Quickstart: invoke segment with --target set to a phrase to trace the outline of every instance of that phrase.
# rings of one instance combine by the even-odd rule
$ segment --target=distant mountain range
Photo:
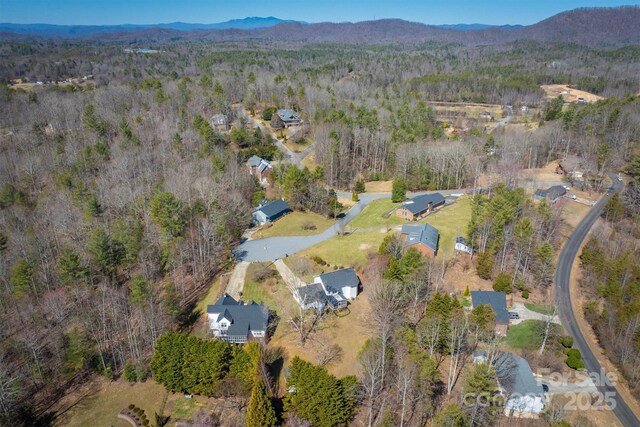
[[[243,19],[236,19],[218,23],[206,24],[177,22],[171,23],[152,24],[142,25],[132,24],[110,25],[65,25],[43,24],[22,24],[0,23],[0,31],[12,32],[18,34],[38,36],[71,37],[76,37],[89,36],[97,34],[112,33],[117,33],[158,28],[182,31],[234,29],[247,30],[266,28],[285,23],[296,23],[305,24],[301,21],[285,20],[274,17],[248,17]]]
[[[368,44],[385,43],[421,43],[427,41],[451,42],[476,45],[505,43],[517,40],[533,40],[543,42],[569,42],[586,45],[603,46],[614,46],[630,44],[640,44],[640,6],[626,6],[614,8],[584,8],[561,13],[532,25],[494,26],[479,24],[463,24],[435,26],[395,19],[387,19],[354,23],[306,23],[298,21],[286,21],[274,17],[262,18],[254,17],[213,24],[196,24],[176,23],[152,25],[62,26],[43,24],[0,24],[0,39],[10,39],[30,37],[80,38],[109,41],[160,43],[172,40],[197,40],[220,41],[257,40],[282,41],[360,43]]]

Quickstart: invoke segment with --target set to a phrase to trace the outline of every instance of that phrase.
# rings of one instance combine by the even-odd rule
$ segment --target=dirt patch
[[[541,168],[524,169],[518,173],[518,178],[522,180],[533,181],[562,181],[563,176],[554,172],[559,165],[557,161],[553,161]]]
[[[475,258],[471,260],[468,254],[461,254],[456,257],[454,264],[449,268],[445,274],[444,281],[443,290],[460,295],[466,290],[467,285],[470,291],[481,290],[493,290],[491,281],[480,278],[476,273]]]
[[[593,103],[603,99],[603,97],[584,91],[574,88],[569,85],[557,84],[553,84],[549,85],[541,85],[540,87],[545,91],[547,98],[552,99],[563,95],[563,99],[567,102],[578,102],[581,97],[585,102]]]
[[[360,244],[359,247],[360,250],[367,250],[371,248],[371,245],[370,244],[362,243],[364,244]]]
[[[366,192],[391,192],[392,190],[392,181],[373,181],[365,183],[365,186]]]

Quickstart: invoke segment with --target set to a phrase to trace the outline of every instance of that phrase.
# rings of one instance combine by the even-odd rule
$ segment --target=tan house
[[[249,172],[252,175],[256,177],[261,184],[267,184],[270,173],[272,167],[270,163],[266,160],[254,155],[248,160]]]

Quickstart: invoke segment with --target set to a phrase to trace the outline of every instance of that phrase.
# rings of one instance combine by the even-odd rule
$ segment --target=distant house
[[[485,363],[489,362],[488,361],[488,352],[485,350],[474,350],[472,354],[472,359],[474,364]]]
[[[273,128],[276,129],[288,128],[292,126],[297,126],[301,124],[302,120],[301,116],[297,113],[290,109],[278,109],[272,117],[271,123]]]
[[[213,335],[221,340],[232,343],[244,343],[256,339],[264,340],[267,335],[267,326],[269,318],[269,311],[267,306],[263,304],[257,304],[253,301],[246,304],[236,300],[225,293],[215,304],[207,306],[207,314],[209,329]]]
[[[492,120],[493,118],[493,117],[490,112],[485,111],[478,116],[486,120]]]
[[[396,209],[396,216],[408,220],[414,221],[425,216],[440,207],[445,205],[445,197],[439,193],[431,193],[429,194],[419,195],[407,201],[402,205]]]
[[[222,131],[226,131],[229,129],[227,116],[223,114],[214,114],[210,119],[210,123],[213,128]]]
[[[247,163],[249,167],[250,174],[256,177],[260,183],[264,184],[268,184],[268,178],[270,175],[272,167],[270,163],[266,160],[255,155],[248,159]]]
[[[254,210],[253,214],[253,218],[255,222],[261,225],[268,222],[272,222],[290,211],[287,203],[283,199],[279,199],[274,201],[262,201],[258,207]]]
[[[546,198],[552,205],[560,198],[564,196],[567,192],[566,188],[561,185],[557,185],[547,188],[549,189],[539,189],[535,192],[534,196],[534,200],[540,201]]]
[[[346,308],[347,304],[347,300],[352,300],[357,297],[360,281],[353,268],[346,268],[322,274],[314,278],[314,283],[295,289],[293,293],[294,299],[305,309],[313,308],[320,310],[328,306],[330,309],[335,310]]]
[[[509,314],[506,307],[506,295],[504,292],[486,291],[471,291],[472,307],[475,308],[481,305],[489,305],[495,314],[495,333],[502,336],[506,335],[509,323]]]
[[[428,224],[404,224],[401,229],[401,237],[404,243],[404,248],[407,249],[413,247],[420,251],[424,256],[433,257],[437,255],[439,244],[439,231],[434,227]]]
[[[473,249],[471,244],[463,237],[462,236],[458,236],[457,238],[456,236],[455,249],[456,251],[471,254],[473,253]]]
[[[529,364],[526,360],[512,353],[507,352],[500,354],[493,359],[492,364],[496,370],[496,374],[501,391],[506,399],[504,406],[504,412],[506,416],[525,418],[535,418],[541,413],[544,407],[545,399],[542,385],[538,383],[534,377]]]

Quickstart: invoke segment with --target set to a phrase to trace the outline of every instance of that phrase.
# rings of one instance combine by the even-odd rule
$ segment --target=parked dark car
[[[512,319],[520,319],[519,313],[515,312],[509,312],[509,318]]]

